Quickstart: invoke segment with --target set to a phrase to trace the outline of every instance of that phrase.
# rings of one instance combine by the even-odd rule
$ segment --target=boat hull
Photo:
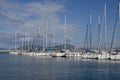
[[[66,57],[65,53],[51,53],[50,56],[55,57]]]
[[[120,60],[120,54],[115,54],[117,55],[110,55],[111,60]]]
[[[99,54],[98,57],[99,60],[109,60],[110,58],[110,54]]]

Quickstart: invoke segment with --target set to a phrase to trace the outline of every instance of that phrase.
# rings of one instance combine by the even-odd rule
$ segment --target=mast
[[[104,9],[104,20],[105,32],[105,47],[107,50],[107,31],[106,18],[106,4],[105,2]]]
[[[100,50],[100,39],[101,41],[100,33],[101,35],[100,30],[101,32],[100,27],[100,16],[98,16],[98,50]]]
[[[28,52],[29,50],[29,34],[28,36]]]
[[[43,42],[42,42],[42,28],[39,27],[39,35],[40,35],[40,41],[39,41],[40,43],[39,44],[40,44],[40,50],[43,48],[43,45],[42,45]],[[42,42],[42,43],[41,43]]]
[[[26,52],[26,34],[24,34],[24,49]]]
[[[55,37],[54,33],[55,33],[53,29],[53,44],[52,42],[53,46],[52,44],[53,48],[54,50],[54,35]]]
[[[120,24],[120,2],[119,4],[119,26]]]
[[[23,43],[24,39],[23,37],[22,39],[22,51],[23,53],[23,49],[24,41]]]
[[[45,31],[46,29],[45,33],[46,31],[46,46],[45,46],[47,50],[47,33],[48,29],[47,31],[48,27],[48,21],[47,24]]]
[[[89,17],[90,17],[89,30],[90,28],[90,37],[89,35],[90,39],[89,37],[90,41],[89,39],[90,43],[90,49],[92,49],[92,24],[91,15],[91,13]]]
[[[44,28],[43,26],[42,37],[42,44],[43,42],[42,46],[43,50],[45,49],[44,40],[44,31],[45,33]]]
[[[64,48],[66,51],[66,15],[65,17],[65,21],[64,32]]]
[[[119,16],[118,19],[118,23],[120,27],[120,2],[117,10],[116,15],[115,23],[113,31],[112,39],[110,48],[110,52],[109,50],[110,53],[113,47],[113,42],[115,34],[115,32],[117,25],[117,15]],[[118,14],[117,13],[118,11]]]
[[[14,44],[15,46],[14,47],[16,52],[16,43],[17,39],[16,41],[17,33],[16,31],[15,33],[15,43]]]
[[[23,50],[23,38],[22,40],[22,52]]]
[[[91,36],[92,38],[91,34],[92,35],[91,31],[92,33],[91,28],[92,20],[91,19],[91,15],[90,13],[88,23],[86,29],[85,38],[84,42],[84,46],[83,51],[85,48],[90,49],[91,49],[92,45],[91,47],[92,42],[91,38],[92,40]]]
[[[40,43],[40,26],[38,29],[38,38],[37,42],[38,42],[37,46],[38,48],[38,52],[40,49],[40,45],[39,47]]]
[[[83,50],[85,50],[85,48],[88,48],[88,26],[89,28],[88,24],[87,24],[85,36],[84,45]],[[84,52],[85,51],[81,52],[84,53]],[[87,44],[87,45],[86,46],[86,44]]]

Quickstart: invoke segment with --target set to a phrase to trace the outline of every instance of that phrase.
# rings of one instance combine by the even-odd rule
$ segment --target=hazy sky
[[[103,19],[104,9],[104,5],[106,2],[107,8],[107,27],[108,39],[111,39],[111,36],[108,36],[112,34],[115,18],[115,16],[117,9],[119,1],[120,0],[0,0],[0,43],[0,47],[8,47],[11,43],[11,38],[10,40],[11,34],[10,32],[29,33],[32,36],[37,33],[40,26],[41,31],[47,24],[48,22],[48,34],[52,34],[51,33],[54,29],[55,33],[55,40],[56,42],[60,42],[62,43],[64,39],[64,17],[66,14],[67,20],[67,38],[71,39],[70,43],[77,45],[78,41],[80,44],[80,46],[83,46],[86,28],[87,25],[89,20],[89,16],[91,13],[92,17],[92,30],[94,46],[98,45],[97,44],[97,36],[98,20],[98,16],[102,17],[101,18],[101,23]]]

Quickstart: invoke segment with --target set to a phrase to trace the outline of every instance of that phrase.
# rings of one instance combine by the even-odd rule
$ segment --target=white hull
[[[68,57],[80,57],[82,55],[80,53],[76,52],[70,52],[65,55]]]
[[[22,52],[23,55],[30,55],[30,56],[34,55],[34,52]]]
[[[34,56],[49,56],[49,53],[43,52],[22,52],[23,55],[27,55]]]
[[[110,59],[110,54],[108,52],[104,51],[103,51],[99,54],[98,55],[98,59],[101,60],[106,60]]]
[[[75,57],[80,57],[81,56],[80,53],[76,52],[74,54]]]
[[[51,53],[50,56],[55,57],[62,57],[66,56],[65,53],[56,52],[58,53],[53,52],[55,53]]]
[[[114,55],[110,55],[111,60],[120,60],[120,54],[116,54]]]
[[[106,53],[107,54],[99,54],[98,57],[99,60],[106,60],[110,59],[110,54]]]
[[[82,54],[81,57],[84,59],[97,59],[98,57],[98,55],[94,53],[84,53],[86,54]]]
[[[18,55],[20,53],[16,51],[12,51],[8,53]]]
[[[38,52],[40,53],[35,53],[36,56],[49,56],[50,53],[44,52]]]

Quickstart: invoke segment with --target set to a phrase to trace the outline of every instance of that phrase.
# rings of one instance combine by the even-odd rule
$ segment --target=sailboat
[[[50,52],[50,56],[55,57],[66,57],[66,15],[65,17],[65,21],[64,32],[64,36],[65,34],[64,39],[64,49],[60,51],[58,50],[59,51],[55,51],[51,53]]]
[[[91,33],[91,31],[90,32],[91,29],[90,30],[91,26],[91,15],[89,15],[89,22],[86,29],[86,33],[85,38],[84,47],[83,51],[84,50],[81,56],[83,59],[87,59],[90,58],[90,53],[85,49],[89,47],[90,49],[91,47],[91,42],[90,44],[91,40],[90,41],[91,37],[91,34],[90,35],[89,37],[89,33]],[[87,44],[90,43],[89,45]]]
[[[42,35],[42,50],[41,50],[37,52],[35,52],[35,56],[49,56],[50,53],[46,51],[48,46],[48,22],[47,25],[45,29],[43,27]],[[41,36],[40,27],[39,28],[39,35]],[[45,45],[44,42],[44,36],[45,38]],[[41,38],[41,37],[40,37],[40,38]]]
[[[86,59],[96,59],[97,57],[96,53],[94,53],[96,52],[92,50],[92,28],[91,30],[92,25],[91,14],[89,16],[89,22],[87,26],[86,31],[85,39],[83,51],[81,55],[81,58]]]
[[[113,47],[114,38],[115,38],[115,32],[117,28],[117,25],[116,25],[117,24],[117,18],[118,18],[118,27],[120,27],[120,3],[119,4],[118,10],[117,10],[118,12],[117,13],[119,13],[119,17],[117,17],[118,14],[116,14],[116,20],[115,20],[115,25],[113,30],[112,41],[111,43],[110,53],[112,54],[110,55],[111,60],[120,60],[120,50],[119,49],[118,50],[112,50]],[[120,34],[119,35],[120,35]]]
[[[110,55],[108,51],[107,50],[107,32],[106,19],[106,3],[104,6],[104,25],[105,37],[105,46],[106,50],[102,50],[100,51],[99,49],[98,59],[101,60],[105,60],[110,59]]]
[[[15,31],[14,36],[14,50],[12,50],[8,53],[13,54],[19,54],[20,53],[18,49],[17,51],[16,44],[17,40],[16,42],[17,33]]]
[[[22,46],[21,55],[26,55],[33,56],[34,54],[34,52],[30,51],[30,43],[29,45],[30,41],[30,37],[28,35],[27,38],[25,33],[24,36],[21,40],[22,44],[21,42],[22,45],[21,48]],[[27,42],[27,43],[26,44],[26,42]],[[28,47],[28,48],[27,49],[27,47]]]

